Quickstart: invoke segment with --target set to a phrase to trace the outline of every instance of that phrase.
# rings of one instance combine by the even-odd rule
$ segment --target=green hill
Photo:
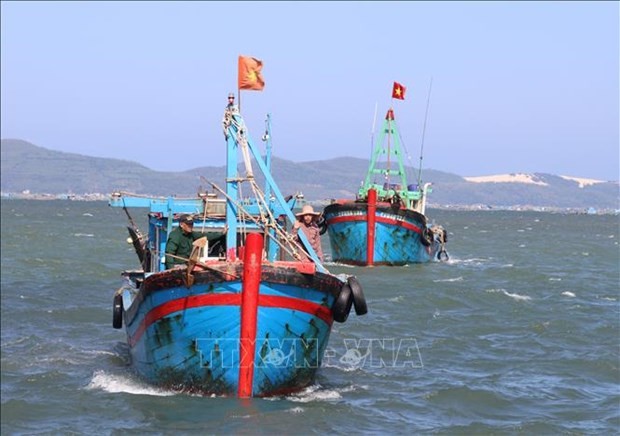
[[[77,195],[97,193],[106,194],[119,190],[148,195],[192,195],[207,188],[204,178],[224,186],[225,166],[196,168],[181,172],[165,172],[155,171],[137,163],[125,160],[93,157],[49,150],[18,139],[1,139],[1,188],[3,193],[19,193],[27,190],[32,193],[63,194],[71,193]],[[544,182],[547,186],[519,183],[472,183],[457,175],[429,169],[423,171],[424,182],[433,182],[428,204],[465,206],[478,204],[493,207],[508,207],[518,205],[541,207],[618,209],[619,199],[619,182],[598,183],[580,188],[578,183],[555,175],[539,173],[534,175],[537,180]],[[368,165],[368,160],[347,157],[309,162],[294,162],[274,157],[271,162],[273,175],[284,195],[302,193],[308,201],[328,200],[334,198],[353,198],[366,172]],[[411,174],[417,174],[415,169],[409,168]]]

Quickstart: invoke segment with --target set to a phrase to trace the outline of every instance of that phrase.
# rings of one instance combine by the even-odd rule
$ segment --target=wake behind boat
[[[323,210],[323,229],[328,231],[333,260],[340,263],[364,266],[381,265],[401,265],[428,262],[434,260],[448,260],[448,255],[445,246],[447,239],[447,231],[440,225],[430,225],[425,214],[427,196],[431,191],[431,183],[422,183],[420,176],[417,183],[409,184],[403,160],[403,149],[396,122],[393,108],[389,108],[383,122],[383,126],[378,137],[364,182],[354,200],[335,200]],[[404,86],[394,82],[393,98],[404,99]]]
[[[224,118],[224,127],[227,140],[227,174],[225,190],[212,183],[214,193],[203,193],[194,198],[155,198],[115,193],[109,201],[110,206],[124,208],[130,219],[129,233],[141,264],[141,269],[122,272],[125,283],[114,295],[113,325],[116,329],[125,326],[133,368],[144,380],[162,387],[188,392],[244,397],[278,395],[297,391],[312,383],[321,364],[333,322],[345,322],[353,306],[358,315],[366,314],[367,309],[361,286],[355,277],[331,274],[322,264],[301,231],[301,243],[295,241],[287,230],[287,224],[294,221],[292,210],[297,199],[283,197],[270,172],[270,134],[267,130],[267,157],[263,158],[248,135],[244,121],[236,106],[228,105]],[[205,236],[195,241],[190,257],[181,259],[181,268],[165,269],[165,243],[173,229],[189,220],[194,222],[193,231]],[[126,208],[148,208],[148,234],[142,235]],[[267,183],[264,192],[255,183],[253,164],[258,167]],[[237,170],[239,153],[246,171],[242,174]]]

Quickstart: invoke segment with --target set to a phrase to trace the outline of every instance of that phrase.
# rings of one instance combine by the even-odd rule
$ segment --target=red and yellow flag
[[[397,82],[394,82],[393,86],[392,97],[397,99],[404,100],[405,97],[406,87],[401,84]]]
[[[255,90],[259,91],[263,90],[265,84],[261,72],[263,64],[261,60],[251,57],[243,56],[239,56],[238,61],[238,89]]]

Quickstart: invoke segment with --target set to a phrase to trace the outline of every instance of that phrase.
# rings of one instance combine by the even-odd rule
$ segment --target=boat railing
[[[390,198],[397,195],[404,199],[415,201],[422,200],[423,192],[417,189],[417,185],[408,185],[405,189],[399,184],[386,184],[373,184],[360,188],[358,197],[364,198],[367,196],[368,190],[375,189],[378,198]]]

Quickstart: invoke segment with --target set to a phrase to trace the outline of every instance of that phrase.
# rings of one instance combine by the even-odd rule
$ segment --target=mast
[[[238,221],[249,207],[241,206],[238,197],[238,182],[247,181],[255,183],[250,164],[250,154],[264,176],[266,185],[275,199],[275,204],[278,208],[278,215],[285,215],[290,222],[294,222],[295,217],[275,182],[266,163],[247,132],[247,128],[241,114],[237,111],[228,112],[232,121],[226,125],[227,139],[227,167],[226,190],[227,203],[226,212],[227,233],[226,237],[227,249],[227,260],[235,260],[237,256],[237,230],[239,226]],[[322,264],[316,253],[312,248],[307,238],[303,232],[299,232],[299,237],[306,248],[310,257],[319,272],[328,272]],[[237,173],[237,156],[240,146],[246,167],[246,178],[241,178]],[[264,198],[264,194],[260,193],[255,200],[262,206],[266,206],[269,200]],[[267,226],[262,226],[266,232],[270,230],[264,227],[276,225],[275,221],[270,221]],[[267,219],[274,220],[273,214]]]
[[[265,163],[268,170],[271,171],[272,144],[271,141],[270,114],[267,114],[265,122],[265,132],[262,138],[262,140],[266,142],[266,150]],[[271,196],[270,187],[266,182],[265,189],[265,197],[268,201]]]
[[[390,143],[392,128],[391,122],[393,119],[393,109],[391,106],[387,114],[386,118],[387,132],[387,159],[386,164],[385,183],[387,183],[389,188],[390,176],[390,153],[391,155]]]
[[[420,153],[418,173],[418,186],[420,190],[422,186],[421,177],[422,164],[423,156],[423,150],[425,135],[426,128],[428,115],[432,85],[433,78],[431,77],[429,88],[429,92],[427,98],[427,102],[423,127],[423,131],[422,136]]]

